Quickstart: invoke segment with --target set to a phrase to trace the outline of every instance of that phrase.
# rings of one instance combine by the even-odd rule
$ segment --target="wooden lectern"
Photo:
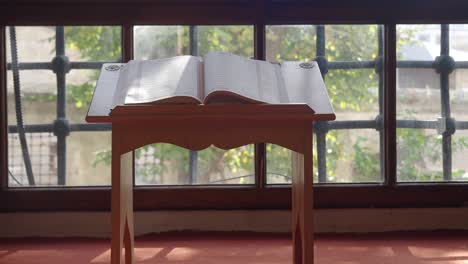
[[[117,78],[99,79],[86,120],[90,122],[112,123],[112,225],[111,264],[120,264],[124,258],[126,264],[134,263],[133,181],[133,158],[132,151],[148,144],[157,143],[169,143],[193,150],[201,150],[212,145],[224,149],[230,149],[253,143],[273,143],[287,148],[293,151],[292,166],[292,224],[293,246],[293,264],[313,264],[313,215],[312,130],[314,121],[331,120],[335,118],[335,114],[315,112],[306,104],[284,104],[280,105],[260,104],[175,105],[132,105],[118,106],[110,112],[111,100],[115,90]],[[125,257],[122,256],[122,248],[125,248]]]

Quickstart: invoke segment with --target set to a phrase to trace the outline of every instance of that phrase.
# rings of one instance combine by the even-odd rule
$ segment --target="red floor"
[[[410,233],[367,235],[323,235],[317,237],[315,249],[316,254],[315,260],[317,264],[332,263],[368,263],[377,264],[381,263],[416,264],[468,263],[468,233],[444,233],[436,232],[434,233]],[[140,238],[136,242],[136,263],[185,263],[208,264],[212,263],[261,264],[291,263],[291,243],[289,236],[281,235],[239,234],[182,234],[175,234],[153,235]],[[110,258],[109,241],[100,239],[87,239],[62,238],[58,239],[0,239],[0,264],[28,264],[32,263],[65,264],[108,263]]]

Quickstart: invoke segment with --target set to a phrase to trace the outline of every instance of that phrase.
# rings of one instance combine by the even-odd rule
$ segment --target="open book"
[[[119,71],[118,78],[111,104],[111,109],[119,105],[152,103],[153,104],[202,104],[225,103],[259,103],[278,104],[301,103],[307,104],[317,113],[333,113],[317,62],[283,62],[279,64],[274,64],[264,61],[251,59],[224,52],[210,52],[203,58],[192,56],[179,56],[170,58],[153,60],[133,60],[124,65],[111,68],[112,65],[104,65],[102,71]],[[101,76],[98,82],[98,87],[101,81],[105,82],[106,78],[101,71]]]

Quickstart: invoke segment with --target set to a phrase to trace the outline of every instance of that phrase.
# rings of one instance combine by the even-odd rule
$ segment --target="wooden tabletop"
[[[306,104],[220,104],[198,105],[193,104],[175,105],[139,104],[137,105],[130,105],[118,106],[111,111],[105,116],[102,115],[98,116],[89,115],[85,118],[87,122],[98,123],[133,122],[137,120],[157,119],[162,120],[169,119],[173,120],[196,119],[212,119],[237,120],[250,120],[254,119],[271,120],[307,120],[314,121],[335,120],[335,114],[317,114]]]

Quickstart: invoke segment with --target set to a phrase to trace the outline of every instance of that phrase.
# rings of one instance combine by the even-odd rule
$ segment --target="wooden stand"
[[[111,264],[119,264],[123,261],[122,248],[125,248],[125,264],[134,263],[133,181],[133,150],[151,143],[169,143],[193,150],[205,149],[211,145],[224,149],[230,149],[253,143],[273,143],[287,148],[293,151],[292,216],[293,256],[295,264],[313,264],[313,219],[312,128],[313,121],[334,119],[334,114],[315,114],[309,106],[302,104],[280,105],[232,105],[154,105],[120,106],[115,108],[109,116],[87,116],[87,122],[112,122],[112,233]]]

